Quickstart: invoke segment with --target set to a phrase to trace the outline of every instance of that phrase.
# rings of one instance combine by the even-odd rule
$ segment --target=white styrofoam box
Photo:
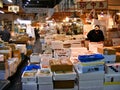
[[[9,72],[9,76],[12,76],[15,72],[15,67],[14,66],[15,60],[8,60],[8,66]]]
[[[63,48],[63,42],[61,41],[56,41],[58,40],[54,41],[51,41],[51,48],[54,49],[59,49]]]
[[[97,49],[99,48],[97,47],[103,47],[103,43],[91,42],[89,42],[89,51],[91,51],[95,53],[98,53]]]
[[[113,84],[117,82],[119,82],[120,84],[120,73],[116,73],[114,74],[105,74],[105,78],[104,82],[107,83],[107,82],[112,84],[113,82]]]
[[[54,50],[54,57],[58,58],[59,57],[63,56],[70,57],[70,49],[68,48],[62,48],[58,50]]]
[[[106,72],[107,74],[114,73],[120,73],[120,63],[114,63],[112,64],[106,64],[106,68],[105,66]]]
[[[52,79],[52,71],[51,73],[50,69],[46,68],[45,70],[45,68],[43,69],[38,70],[37,74],[36,74],[38,81],[37,83],[40,84],[53,84]]]
[[[30,62],[33,63],[40,63],[41,57],[41,55],[37,53],[32,53],[30,56]]]
[[[89,87],[79,87],[79,89],[77,90],[104,90],[104,87],[100,86],[94,86],[96,87],[91,86]],[[109,89],[108,88],[108,90],[109,90]]]
[[[120,85],[105,85],[104,88],[104,90],[120,90]]]
[[[26,44],[16,44],[16,49],[20,50],[20,52],[26,54],[27,50],[26,48]]]
[[[76,75],[75,71],[70,72],[66,72],[60,71],[61,72],[57,71],[59,72],[54,72],[53,75],[53,80],[75,80],[76,76]]]
[[[37,87],[37,83],[22,83],[22,90],[38,90]]]
[[[112,38],[113,46],[115,46],[120,45],[120,38]]]
[[[39,89],[37,90],[53,90],[53,84],[38,84]]]
[[[36,75],[36,71],[24,71],[22,75],[22,77],[21,82],[25,83],[29,82],[33,82],[36,83],[37,81]]]
[[[88,52],[87,48],[85,47],[81,47],[77,48],[79,47],[73,47],[75,48],[72,47],[70,48],[71,52]]]
[[[116,57],[116,55],[104,55],[103,54],[105,63],[115,63]]]
[[[79,80],[82,81],[95,80],[103,80],[104,78],[104,71],[93,72],[87,73],[81,73],[77,68],[76,70],[78,77]]]
[[[4,61],[4,55],[2,54],[0,54],[0,61]]]
[[[96,65],[84,66],[79,64],[75,66],[77,67],[75,68],[79,68],[77,69],[82,73],[87,73],[100,71],[104,71],[104,65],[103,64],[99,65],[100,64]]]
[[[53,59],[52,58],[52,54],[42,54],[41,57],[41,65],[49,67],[49,60]]]
[[[82,80],[78,81],[79,85],[79,87],[85,87],[98,86],[103,87],[104,85],[104,80],[92,80],[88,81],[90,80],[86,81],[80,81]]]
[[[71,56],[76,56],[77,57],[79,55],[85,55],[88,51],[86,47],[81,47],[77,48],[79,47],[73,47],[75,48],[72,47],[70,48],[71,52]]]

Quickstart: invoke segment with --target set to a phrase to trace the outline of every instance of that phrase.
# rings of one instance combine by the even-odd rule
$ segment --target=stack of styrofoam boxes
[[[0,54],[0,79],[2,80],[7,79],[9,75],[8,68],[6,68],[7,66],[7,61],[4,61],[4,55],[2,54]]]
[[[22,90],[38,90],[37,85],[37,80],[36,75],[37,71],[24,71],[22,75],[22,80],[21,78],[22,86]]]
[[[43,69],[38,70],[37,74],[36,74],[38,81],[37,79],[38,83],[37,81],[38,85],[38,90],[53,90],[53,86],[52,75],[52,71],[51,73],[50,69],[47,68],[46,70],[45,68]]]
[[[77,64],[75,65],[75,69],[78,75],[78,78],[77,78],[79,90],[103,90],[104,88],[104,84],[103,86],[104,80],[104,63],[103,59],[98,60],[100,59],[96,60],[98,61],[94,60],[89,59],[91,60],[86,59],[89,60],[84,62],[82,61],[81,61]],[[94,57],[92,56],[90,55],[90,57]],[[86,57],[88,57],[87,55]]]
[[[91,42],[89,42],[89,47],[88,45],[89,51],[95,52],[93,53],[98,53],[97,49],[98,51],[98,47],[103,47],[103,43]]]
[[[64,90],[65,88],[65,90],[69,88],[73,89],[75,84],[75,73],[73,71],[73,65],[70,60],[66,59],[68,60],[63,59],[65,60],[52,59],[51,61],[50,59],[50,68],[53,73],[54,73],[53,83],[54,87],[54,89],[59,89],[57,90],[61,89]],[[72,72],[68,74],[67,72]],[[71,77],[71,79],[69,78],[67,77]],[[59,73],[62,72],[61,74]]]
[[[104,82],[105,80],[104,85],[104,90],[120,90],[120,63],[116,63],[112,64],[106,64],[105,70],[106,72],[105,77],[105,79]]]
[[[41,55],[37,53],[32,53],[30,56],[30,63],[36,64],[40,64],[41,59]]]
[[[9,76],[11,76],[16,72],[18,65],[18,58],[12,58],[8,60],[8,64]]]
[[[104,76],[104,71],[93,72],[87,73],[81,73],[77,68],[77,75],[78,77],[77,78],[79,90],[104,90],[104,84],[103,86],[104,80],[103,82]]]
[[[102,47],[100,48],[99,46],[98,51],[98,53],[100,53],[104,55],[105,64],[106,63],[115,63],[116,59],[116,50],[111,47]]]

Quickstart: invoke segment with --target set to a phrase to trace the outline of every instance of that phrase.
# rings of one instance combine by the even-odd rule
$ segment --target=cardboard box
[[[24,71],[22,75],[22,77],[21,82],[25,83],[29,82],[36,83],[37,81],[36,75],[36,71]]]
[[[120,45],[116,46],[111,47],[113,48],[117,51],[115,52],[120,52]]]
[[[105,44],[103,45],[107,47],[108,46],[113,46],[113,44],[112,39],[108,40],[104,40],[103,44]]]
[[[53,81],[54,85],[54,89],[64,89],[67,88],[65,89],[70,88],[74,88],[74,80],[60,80],[56,81]]]
[[[120,52],[117,52],[116,55],[116,61],[114,62],[118,62],[116,63],[120,62]]]
[[[38,90],[37,87],[37,83],[22,83],[22,90]]]
[[[115,46],[120,45],[120,38],[112,38],[113,46]]]
[[[37,74],[36,74],[38,81],[37,83],[40,84],[53,84],[52,79],[52,72],[48,69],[40,69],[42,70],[38,70]]]
[[[52,72],[57,71],[73,71],[73,65],[71,61],[69,60],[63,61],[66,63],[61,63],[61,61],[59,60],[50,60],[49,64],[50,62],[50,68]]]
[[[33,63],[40,63],[41,57],[41,55],[37,53],[34,53],[30,55],[30,62]]]
[[[98,47],[97,49],[99,54],[100,53],[106,55],[115,55],[116,54],[116,50],[114,48],[110,47]]]
[[[13,53],[13,57],[15,57],[19,59],[20,61],[21,57],[21,54],[19,50],[14,50]]]
[[[104,71],[93,72],[87,73],[81,73],[77,68],[76,70],[78,78],[78,80],[83,81],[96,80],[103,80],[104,78]]]
[[[69,73],[67,70],[66,72],[62,71],[57,71],[53,73],[53,80],[75,80],[76,76],[76,75],[75,71],[71,71],[73,72],[69,71]]]
[[[40,84],[38,85],[39,89],[37,90],[53,90],[53,84]]]

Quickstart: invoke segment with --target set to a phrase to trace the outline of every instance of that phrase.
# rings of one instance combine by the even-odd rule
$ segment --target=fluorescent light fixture
[[[6,0],[11,3],[14,1],[10,0]]]
[[[4,13],[5,12],[0,10],[0,13]]]

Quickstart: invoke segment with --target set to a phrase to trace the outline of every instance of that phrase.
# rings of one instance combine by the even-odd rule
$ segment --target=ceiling
[[[57,4],[59,4],[61,0],[22,0],[22,6],[25,7],[30,8],[28,7],[32,8],[30,7],[35,8],[52,8]]]

